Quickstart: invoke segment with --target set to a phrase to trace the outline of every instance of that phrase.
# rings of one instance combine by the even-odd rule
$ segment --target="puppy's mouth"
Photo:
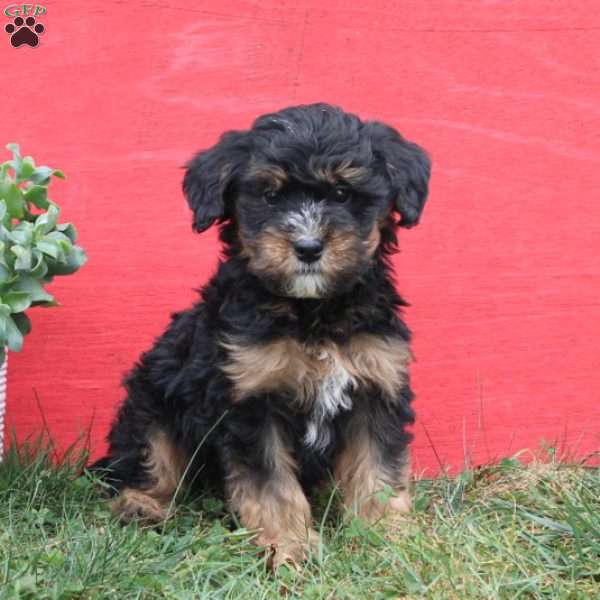
[[[295,275],[319,275],[323,274],[322,266],[318,263],[312,263],[310,264],[301,264],[296,268]]]
[[[327,279],[321,265],[316,263],[298,265],[295,270],[293,276],[288,280],[286,288],[287,295],[298,298],[321,298],[327,295],[328,289]]]

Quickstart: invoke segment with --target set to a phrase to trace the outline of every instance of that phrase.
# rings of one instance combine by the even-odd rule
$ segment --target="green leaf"
[[[8,184],[3,185],[0,191],[0,195],[5,200],[9,215],[13,218],[20,219],[23,217],[24,213],[25,204],[22,191],[14,182],[8,182]]]
[[[38,216],[35,222],[35,229],[41,231],[45,234],[49,233],[55,228],[58,216],[60,211],[56,205],[50,204],[46,213],[44,213]]]
[[[66,235],[61,232],[57,231],[52,231],[47,235],[42,238],[42,242],[50,243],[56,245],[58,249],[58,254],[55,258],[60,262],[65,262],[65,256],[69,254],[72,250],[73,246],[70,240]]]
[[[47,274],[48,270],[43,253],[36,248],[34,248],[32,252],[33,261],[33,265],[30,271],[30,276],[37,279],[41,279]]]
[[[47,199],[47,188],[43,186],[37,185],[34,184],[28,187],[25,191],[23,195],[24,200],[28,203],[30,203],[41,209],[46,209],[51,205]]]
[[[11,316],[19,330],[23,335],[27,335],[31,330],[31,322],[28,316],[24,313],[18,313]]]
[[[70,263],[78,268],[82,267],[86,263],[88,258],[84,250],[79,246],[75,245],[70,255]]]
[[[67,255],[62,263],[58,263],[48,264],[49,273],[53,275],[67,275],[75,272],[86,263],[88,259],[87,256],[82,248],[78,246],[73,246],[72,250]]]
[[[21,313],[30,307],[31,303],[31,296],[28,292],[22,291],[12,291],[2,296],[2,303],[8,305],[12,313]]]
[[[13,155],[13,159],[16,159],[21,160],[20,147],[18,144],[14,143],[10,143],[6,145],[6,147]]]
[[[18,176],[18,180],[21,181],[28,180],[35,171],[35,164],[31,156],[26,156],[22,160],[20,172]]]
[[[29,180],[35,184],[47,184],[54,170],[49,167],[45,166],[37,167],[29,178]]]
[[[60,249],[58,243],[50,241],[43,241],[43,240],[36,243],[36,248],[45,254],[57,260],[59,259]]]
[[[25,247],[31,245],[32,240],[33,228],[31,223],[25,222],[19,224],[15,229],[10,232],[9,236],[11,240],[20,245]]]
[[[0,239],[3,243],[10,242],[11,240],[10,236],[10,232],[5,226],[0,224]]]
[[[8,282],[8,281],[11,277],[11,272],[8,267],[4,264],[0,263],[0,285],[2,285]]]
[[[8,161],[8,165],[14,170],[16,175],[18,176],[21,170],[22,157],[20,152],[20,148],[18,144],[10,143],[5,147],[13,154],[12,160]]]
[[[53,296],[46,292],[40,282],[32,277],[24,276],[16,281],[12,289],[28,292],[31,295],[32,303],[47,302],[53,302],[54,300]]]
[[[55,230],[49,233],[42,238],[46,241],[50,241],[68,244],[69,249],[71,246],[71,242],[69,238],[62,232]]]
[[[10,307],[4,304],[0,304],[0,345],[2,348],[9,343],[9,337],[11,341],[11,345],[17,348],[19,347],[19,341],[18,336],[15,336],[13,327],[17,327],[11,319],[10,311]],[[22,344],[22,335],[21,337],[21,346]]]
[[[8,348],[12,351],[21,351],[23,344],[23,336],[21,332],[14,321],[11,316],[7,316],[5,325],[6,327],[6,336]]]
[[[56,229],[65,234],[69,238],[72,243],[75,243],[77,239],[77,230],[72,224],[68,223],[63,223],[61,224],[57,224]]]
[[[4,218],[7,213],[7,208],[5,200],[0,200],[0,221]]]
[[[32,259],[31,250],[22,246],[14,245],[11,249],[12,253],[18,258],[15,262],[15,269],[23,271],[28,271],[31,269],[32,263],[31,265]]]
[[[54,170],[53,171],[53,176],[64,180],[66,177],[63,171],[56,169]]]

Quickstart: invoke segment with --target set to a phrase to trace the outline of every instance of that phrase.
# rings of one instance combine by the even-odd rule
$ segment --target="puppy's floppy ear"
[[[393,187],[395,208],[401,215],[400,225],[408,228],[417,224],[423,209],[428,193],[428,184],[430,176],[431,164],[429,157],[419,146],[406,140],[394,129],[380,122],[373,121],[365,123],[365,129],[371,140],[373,153],[380,161]]]
[[[231,208],[228,201],[228,193],[235,178],[248,159],[249,155],[249,146],[246,132],[231,131],[224,134],[216,145],[209,149],[199,152],[186,166],[186,171],[183,181],[183,190],[189,205],[194,214],[193,226],[194,230],[201,232],[207,229],[215,222],[222,222],[231,217]]]

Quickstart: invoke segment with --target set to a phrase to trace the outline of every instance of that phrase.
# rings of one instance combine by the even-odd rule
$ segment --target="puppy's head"
[[[401,137],[394,129],[378,122],[363,122],[357,117],[325,103],[290,108],[258,118],[249,131],[225,133],[215,147],[199,153],[187,166],[183,188],[194,214],[194,228],[201,232],[216,222],[227,223],[225,239],[230,245],[230,251],[245,258],[250,269],[276,294],[302,298],[324,298],[349,290],[368,269],[380,252],[395,240],[394,226],[411,227],[418,223],[427,196],[430,162],[423,150]]]

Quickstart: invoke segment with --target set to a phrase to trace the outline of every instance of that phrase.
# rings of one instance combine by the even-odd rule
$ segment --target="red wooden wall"
[[[180,191],[181,165],[196,150],[211,144],[224,129],[247,127],[256,115],[292,104],[328,100],[366,117],[384,119],[429,150],[435,162],[431,196],[421,226],[401,235],[402,252],[395,261],[400,289],[413,305],[406,316],[415,333],[414,383],[417,393],[416,468],[435,470],[438,460],[460,467],[468,454],[476,463],[538,445],[543,437],[581,455],[600,447],[600,12],[597,1],[524,0],[520,1],[385,0],[232,0],[197,2],[179,0],[81,1],[48,0],[41,45],[15,49],[0,38],[0,67],[3,74],[1,142],[16,141],[41,162],[64,169],[69,180],[55,184],[54,198],[64,206],[63,217],[76,223],[90,263],[77,275],[54,282],[53,289],[64,307],[32,312],[34,330],[21,354],[10,356],[8,421],[23,437],[42,426],[34,390],[53,433],[63,445],[69,442],[94,419],[92,437],[97,454],[121,393],[119,378],[167,323],[169,312],[186,307],[214,268],[218,249],[213,233],[193,236],[188,211]]]

